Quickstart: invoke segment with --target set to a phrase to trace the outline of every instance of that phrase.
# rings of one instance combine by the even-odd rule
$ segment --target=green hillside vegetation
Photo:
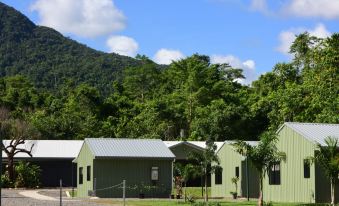
[[[232,68],[227,64],[212,64],[208,56],[196,54],[161,68],[145,56],[139,56],[135,59],[96,51],[67,38],[53,30],[45,27],[37,27],[24,16],[0,3],[0,75],[0,107],[5,107],[11,110],[11,118],[20,118],[29,121],[40,132],[43,139],[82,139],[88,137],[151,138],[160,138],[164,140],[175,140],[179,139],[198,140],[212,139],[219,142],[228,139],[256,140],[263,131],[277,129],[284,121],[339,123],[339,48],[339,34],[333,34],[330,38],[322,39],[312,37],[307,33],[299,35],[291,47],[292,61],[288,63],[277,63],[271,72],[264,74],[249,87],[236,82],[243,77],[241,69]],[[184,131],[183,138],[179,135]]]
[[[111,82],[116,78],[116,73],[126,67],[139,65],[140,62],[132,58],[112,53],[110,54],[97,51],[63,36],[56,31],[50,28],[41,26],[37,26],[24,16],[14,9],[0,2],[0,76],[10,76],[19,74],[27,76],[39,88],[44,88],[57,90],[64,82],[71,78],[76,84],[83,83],[87,83],[98,88],[103,92],[108,93],[111,86]]]

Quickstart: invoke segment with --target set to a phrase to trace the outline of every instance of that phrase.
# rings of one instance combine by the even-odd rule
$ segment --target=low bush
[[[15,171],[17,175],[16,174],[16,179],[14,185],[16,188],[20,187],[35,188],[39,187],[40,183],[40,178],[41,170],[39,166],[26,162],[20,161],[15,167]]]
[[[1,176],[1,181],[3,189],[4,188],[9,188],[14,187],[14,183],[11,181],[10,180],[7,172]]]

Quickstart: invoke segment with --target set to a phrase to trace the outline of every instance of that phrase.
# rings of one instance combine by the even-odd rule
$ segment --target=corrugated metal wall
[[[140,159],[96,159],[94,162],[94,176],[97,182],[97,197],[109,197],[122,198],[122,188],[120,187],[104,190],[99,190],[102,188],[106,188],[120,183],[125,179],[127,188],[126,193],[126,197],[138,197],[141,192],[147,197],[164,197],[168,198],[170,196],[172,185],[172,160]],[[151,180],[151,171],[152,167],[159,167],[159,180],[154,185]]]
[[[89,190],[93,190],[93,156],[87,144],[85,143],[84,143],[82,148],[81,149],[77,159],[77,172],[78,170],[77,177],[77,196],[82,197],[86,197],[88,196],[88,192]],[[82,167],[83,169],[83,184],[79,184],[79,168]],[[90,181],[87,181],[86,176],[87,178],[87,171],[86,167],[89,166],[91,166],[91,177]]]
[[[235,167],[239,167],[239,174],[241,174],[241,164],[242,156],[235,152],[231,145],[224,144],[222,148],[217,153],[220,160],[220,165],[223,169],[222,174],[222,184],[215,184],[215,174],[212,174],[211,179],[211,196],[214,197],[229,197],[233,196],[229,193],[235,191],[235,185],[231,183],[231,178],[235,177]],[[240,195],[240,188],[241,176],[239,177],[240,179],[238,185],[238,192]]]
[[[250,199],[251,198],[258,198],[259,196],[259,176],[257,171],[251,163],[249,160],[248,165],[248,175],[249,185],[248,183],[249,190],[248,190]],[[242,161],[242,170],[241,176],[242,174],[241,181],[241,189],[242,193],[240,195],[243,197],[247,197],[247,187],[246,168],[246,161]]]
[[[330,182],[326,175],[325,175],[324,171],[320,166],[316,164],[316,168],[315,173],[316,174],[315,183],[316,189],[315,187],[316,201],[318,203],[328,203],[331,201],[330,190]],[[338,203],[339,197],[339,182],[337,182],[336,187],[335,194],[335,198]]]
[[[280,130],[279,135],[278,149],[281,151],[286,153],[286,162],[281,162],[281,185],[269,185],[268,179],[266,176],[264,183],[264,201],[285,202],[305,202],[310,203],[315,202],[315,168],[314,164],[310,166],[310,178],[304,178],[304,161],[307,157],[315,155],[314,154],[315,145],[309,141],[304,138],[293,130],[285,126]]]
[[[239,167],[238,195],[243,197],[247,196],[247,192],[246,187],[247,189],[246,178],[246,169],[245,158],[235,151],[232,145],[228,144],[224,144],[222,148],[217,153],[219,157],[220,161],[220,165],[223,169],[222,176],[222,184],[215,185],[215,174],[212,174],[211,181],[212,186],[211,191],[211,197],[229,197],[233,196],[229,193],[235,191],[235,185],[231,182],[231,178],[235,177],[235,167]],[[249,194],[252,199],[258,197],[259,188],[258,181],[258,176],[256,170],[252,167],[249,162]]]

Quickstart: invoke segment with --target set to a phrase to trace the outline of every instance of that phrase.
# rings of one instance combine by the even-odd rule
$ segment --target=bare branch
[[[16,152],[15,150],[14,155],[18,154],[19,153],[25,153],[29,155],[31,158],[32,156],[31,151],[25,150],[27,149],[23,149],[19,148],[21,149],[16,149]]]

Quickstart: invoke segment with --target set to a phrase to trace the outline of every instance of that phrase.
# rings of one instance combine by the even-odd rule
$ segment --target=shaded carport
[[[206,142],[204,141],[163,141],[176,157],[175,158],[175,163],[181,163],[184,165],[192,162],[189,159],[190,155],[194,153],[201,153],[205,150],[206,146]],[[204,185],[204,177],[197,177],[192,179],[188,180],[187,185],[189,187],[199,187]],[[209,174],[207,178],[208,178],[208,186],[212,185],[211,184],[211,175]],[[215,142],[215,145],[216,143],[218,149],[222,146],[223,142]]]
[[[14,162],[23,161],[32,163],[39,166],[41,170],[41,175],[40,179],[42,187],[58,187],[61,178],[63,182],[63,185],[69,187],[76,186],[76,163],[71,162],[78,154],[83,143],[83,141],[75,140],[26,140],[25,144],[18,147],[28,149],[33,145],[32,152],[32,157],[25,153],[20,153],[16,154],[14,158]],[[7,161],[7,155],[3,152],[2,157],[2,161],[5,165]],[[9,144],[10,140],[4,140],[3,142],[5,146]]]

